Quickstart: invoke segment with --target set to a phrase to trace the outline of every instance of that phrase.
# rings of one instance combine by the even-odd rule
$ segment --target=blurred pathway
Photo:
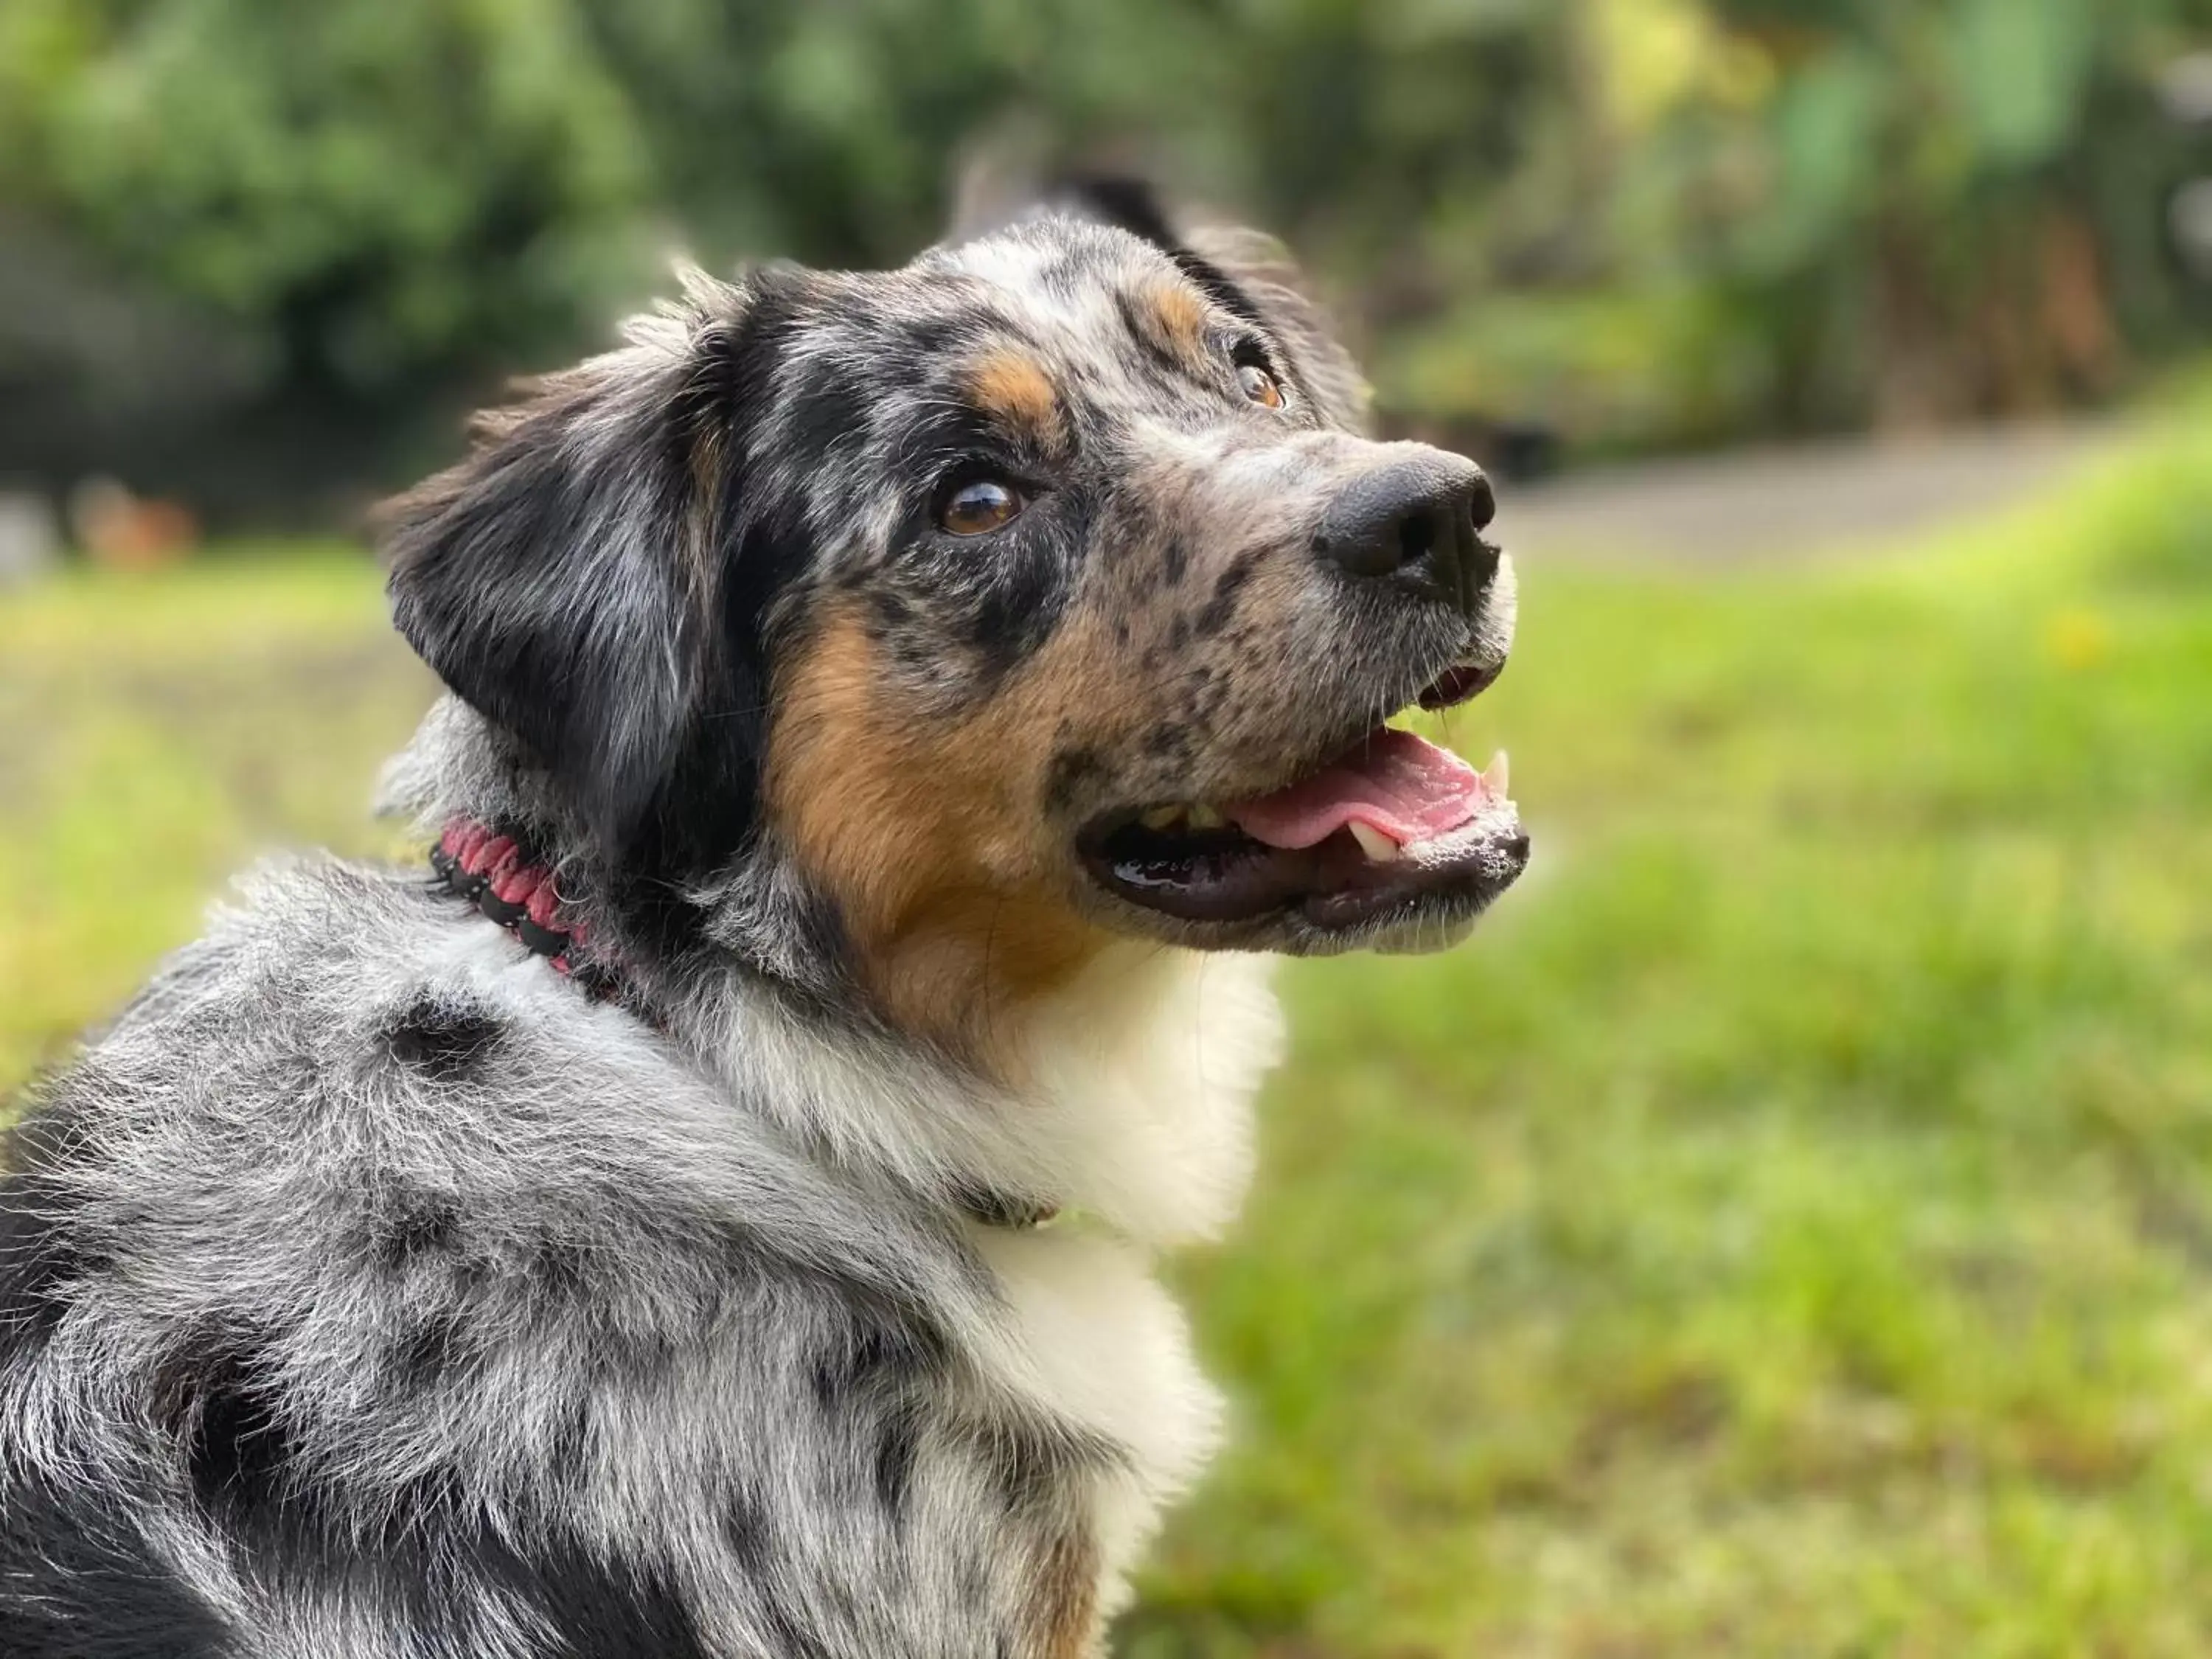
[[[1624,559],[1723,563],[1845,553],[2022,502],[2075,473],[2112,444],[2125,428],[2118,419],[2009,426],[1888,440],[1853,440],[1743,451],[1595,471],[1551,482],[1501,486],[1498,530],[1504,544],[1518,555],[1617,562]]]

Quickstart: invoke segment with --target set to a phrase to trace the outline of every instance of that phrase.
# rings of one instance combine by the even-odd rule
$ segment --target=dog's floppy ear
[[[387,506],[380,515],[395,621],[402,634],[454,693],[520,743],[550,774],[560,799],[610,854],[623,848],[665,783],[709,679],[719,672],[720,560],[715,544],[735,398],[730,343],[739,313],[738,290],[691,278],[685,303],[631,325],[629,346],[534,384],[520,404],[477,417],[474,453]]]
[[[1320,304],[1308,293],[1302,276],[1281,243],[1263,233],[1238,228],[1182,228],[1147,183],[1125,174],[1071,175],[1048,196],[1050,203],[1129,231],[1164,250],[1190,278],[1225,309],[1261,327],[1291,357],[1291,370],[1335,422],[1353,429],[1365,429],[1370,389]]]

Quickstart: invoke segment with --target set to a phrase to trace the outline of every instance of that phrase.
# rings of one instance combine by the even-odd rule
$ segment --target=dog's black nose
[[[1498,553],[1479,535],[1494,516],[1495,502],[1488,480],[1478,466],[1462,458],[1436,452],[1416,459],[1392,462],[1352,481],[1328,507],[1313,542],[1316,552],[1354,576],[1396,578],[1472,614],[1495,574]]]

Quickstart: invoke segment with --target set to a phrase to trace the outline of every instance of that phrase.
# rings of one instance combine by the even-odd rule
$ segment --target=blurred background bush
[[[2043,410],[2110,397],[2212,319],[2212,302],[2177,253],[2169,204],[2212,160],[2212,92],[2185,81],[2212,0],[4,0],[0,35],[0,460],[57,481],[119,468],[139,489],[189,495],[221,521],[323,512],[441,448],[453,407],[496,375],[572,356],[659,283],[677,246],[714,264],[767,253],[832,264],[896,264],[936,233],[959,160],[980,143],[1015,145],[1039,166],[1112,156],[1266,224],[1304,252],[1367,351],[1392,423],[1480,442],[1497,422],[1537,423],[1584,449],[1638,449]]]
[[[52,1061],[185,936],[230,871],[270,844],[404,852],[363,810],[370,776],[434,691],[385,623],[374,567],[349,535],[363,501],[452,455],[460,410],[509,374],[568,362],[665,283],[666,255],[895,263],[933,235],[966,157],[1130,166],[1291,240],[1364,350],[1386,424],[1559,477],[1504,489],[1504,534],[1522,556],[1522,643],[1498,690],[1449,719],[1462,749],[1510,743],[1536,863],[1470,945],[1443,957],[1298,963],[1285,977],[1297,1042],[1266,1105],[1265,1174],[1237,1243],[1179,1270],[1241,1419],[1233,1448],[1170,1533],[1117,1638],[1132,1659],[1458,1659],[1458,1656],[2199,1659],[2212,1650],[2212,0],[0,0],[0,1091]]]

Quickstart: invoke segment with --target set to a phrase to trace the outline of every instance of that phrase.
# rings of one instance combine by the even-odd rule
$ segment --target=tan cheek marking
[[[1108,942],[1063,896],[1064,830],[1045,825],[1038,802],[1060,726],[1071,710],[1095,710],[1113,693],[1105,663],[1081,630],[1057,638],[1007,689],[976,714],[950,724],[918,717],[890,693],[877,647],[849,608],[829,616],[784,678],[770,749],[767,787],[768,813],[795,858],[837,902],[867,988],[899,1026],[988,1066],[1010,1063],[998,1046],[1008,1010],[1064,982]]]
[[[1035,361],[1013,352],[1001,352],[985,360],[970,375],[968,390],[981,409],[1049,449],[1058,446],[1061,432],[1059,402],[1050,379]]]

